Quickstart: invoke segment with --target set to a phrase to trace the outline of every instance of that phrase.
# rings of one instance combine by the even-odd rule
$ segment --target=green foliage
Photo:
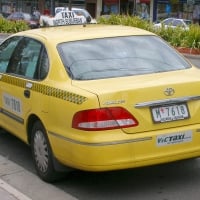
[[[182,40],[182,44],[180,45],[187,47],[193,48],[197,48],[200,49],[200,26],[196,24],[195,25],[191,25],[189,32],[188,30],[187,32],[184,39]]]
[[[98,23],[105,24],[119,25],[119,24],[128,26],[132,26],[140,28],[147,30],[150,28],[149,23],[148,21],[142,20],[138,17],[134,17],[127,15],[111,15],[107,17],[101,17],[98,19]]]
[[[196,24],[191,25],[189,30],[183,30],[183,29],[179,27],[175,28],[167,28],[167,29],[163,27],[155,29],[151,23],[149,21],[140,19],[140,18],[133,16],[115,15],[111,15],[108,17],[101,17],[98,19],[98,23],[103,24],[113,24],[117,25],[121,24],[122,25],[131,26],[143,29],[149,31],[153,32],[161,37],[173,46],[178,47],[186,47],[200,49],[200,26]]]
[[[172,46],[179,47],[186,47],[200,49],[200,26],[196,24],[191,25],[190,30],[186,31],[180,28],[174,28],[176,29],[168,28],[166,29],[163,27],[159,29],[155,29],[151,23],[149,21],[140,19],[139,17],[126,15],[110,15],[107,17],[101,17],[98,19],[98,23],[103,24],[121,25],[137,27],[145,30],[150,31],[155,33],[171,44]],[[3,33],[14,33],[22,31],[27,30],[29,29],[28,25],[25,22],[21,21],[13,22],[0,17],[0,32]]]
[[[17,22],[7,20],[7,19],[0,17],[0,32],[3,33],[15,33],[21,31],[28,30],[29,28],[27,24],[25,22],[21,21],[15,21]]]

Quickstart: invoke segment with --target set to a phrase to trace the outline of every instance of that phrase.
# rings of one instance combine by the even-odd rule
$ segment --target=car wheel
[[[45,128],[44,127],[40,121],[37,121],[33,126],[31,138],[31,146],[32,154],[36,170],[38,174],[41,179],[47,182],[51,182],[55,181],[57,177],[57,173],[54,168],[53,161],[53,157],[50,145],[47,137]]]

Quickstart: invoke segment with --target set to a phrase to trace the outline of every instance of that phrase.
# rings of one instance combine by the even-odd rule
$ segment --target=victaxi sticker
[[[157,141],[157,146],[163,146],[176,144],[180,143],[191,142],[192,140],[192,132],[190,129],[189,131],[177,132],[178,133],[166,134],[157,136],[157,140],[156,143]]]

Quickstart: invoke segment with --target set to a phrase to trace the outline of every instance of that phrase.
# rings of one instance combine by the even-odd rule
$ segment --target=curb
[[[12,34],[6,33],[0,33],[0,37],[5,37],[5,38],[11,35]]]
[[[8,156],[4,156],[0,154],[0,200],[78,200],[77,198],[65,190],[63,190],[59,187],[57,187],[57,185],[47,183],[38,178],[37,174],[30,171],[25,168],[24,168],[11,160],[9,160]]]
[[[189,54],[181,53],[182,55],[188,58],[196,59],[200,59],[200,55],[193,54]]]
[[[8,195],[10,195],[14,197],[18,200],[31,200],[31,199],[22,193],[17,190],[13,187],[1,179],[0,180],[0,189],[1,187],[4,191],[8,192]]]

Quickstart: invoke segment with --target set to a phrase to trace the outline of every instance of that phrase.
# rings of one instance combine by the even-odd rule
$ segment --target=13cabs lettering
[[[23,114],[22,113],[22,105],[21,100],[14,97],[8,94],[3,93],[3,108],[5,108],[11,112],[15,113],[19,115]]]

